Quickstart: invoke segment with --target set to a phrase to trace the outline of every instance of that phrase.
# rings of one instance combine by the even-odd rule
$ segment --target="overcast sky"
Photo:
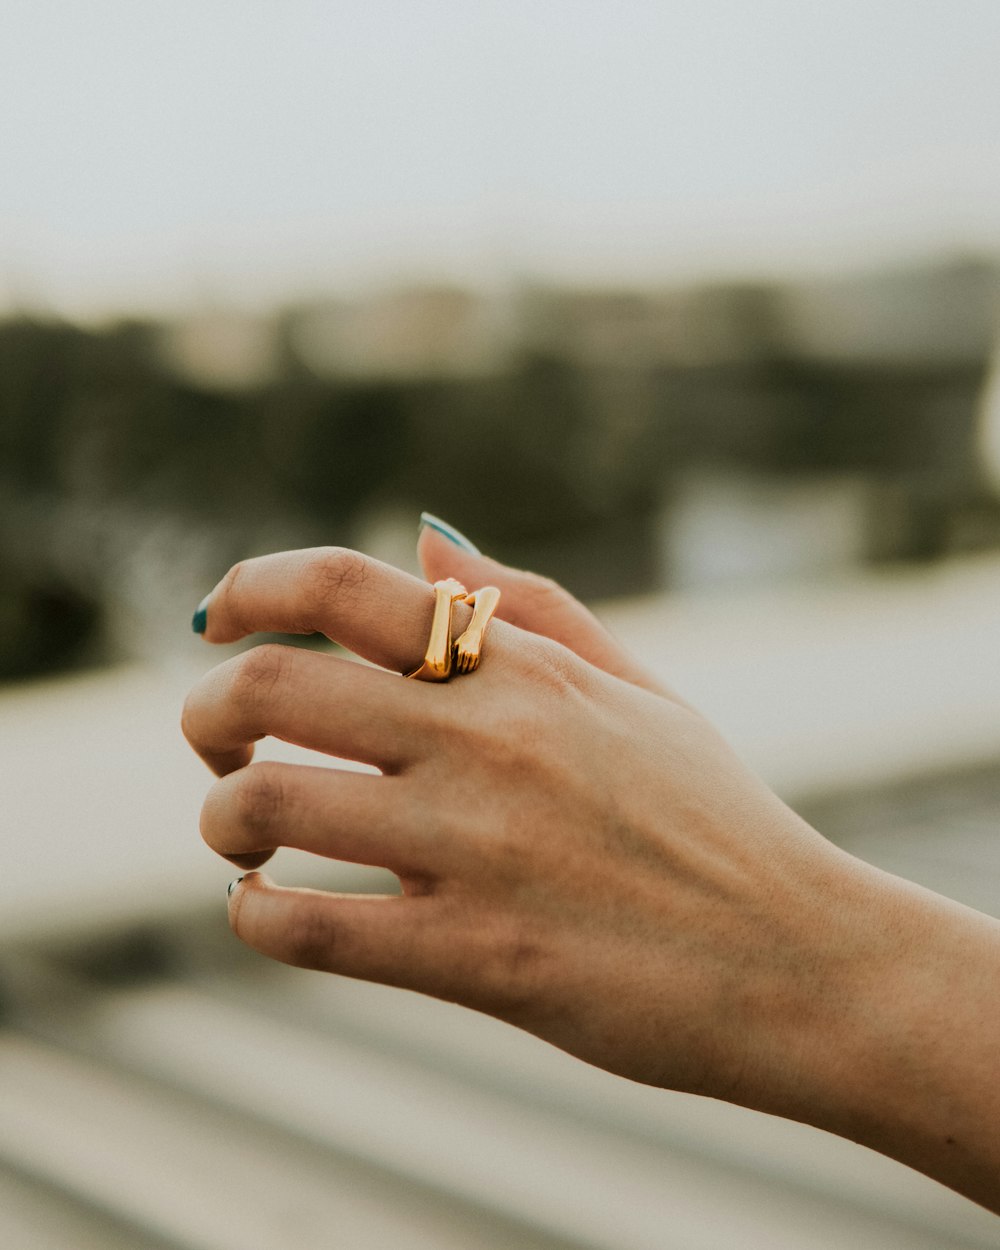
[[[665,281],[699,275],[855,266],[932,250],[1000,249],[1000,0],[575,0],[0,0],[0,305],[22,302],[90,315],[216,300],[255,303],[352,284],[441,277],[487,282],[530,277]]]

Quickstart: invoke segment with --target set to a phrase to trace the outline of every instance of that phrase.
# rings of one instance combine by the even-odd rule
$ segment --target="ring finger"
[[[387,868],[404,878],[424,878],[441,873],[449,859],[442,831],[424,827],[418,814],[421,808],[407,779],[365,775],[342,770],[267,761],[248,766],[218,781],[208,793],[201,815],[201,833],[210,848],[243,868],[259,867],[281,845],[331,858]]]

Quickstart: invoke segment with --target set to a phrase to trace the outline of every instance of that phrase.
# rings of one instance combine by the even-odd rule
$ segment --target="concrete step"
[[[54,1183],[26,1174],[0,1167],[0,1245],[11,1250],[161,1250],[179,1250],[178,1243],[164,1240],[119,1219],[116,1214],[96,1207],[89,1198],[72,1196],[62,1188],[59,1177]]]
[[[191,1245],[279,1246],[283,1211],[295,1209],[304,1225],[296,1246],[321,1245],[324,1205],[346,1168],[391,1179],[396,1193],[382,1211],[401,1211],[414,1191],[445,1212],[479,1212],[472,1247],[491,1244],[482,1231],[521,1224],[515,1246],[568,1245],[604,1250],[657,1250],[670,1243],[692,1250],[864,1247],[882,1250],[979,1250],[996,1245],[996,1219],[947,1191],[881,1158],[804,1128],[709,1104],[614,1081],[491,1022],[446,1010],[408,1030],[416,995],[381,1003],[342,993],[345,983],[316,977],[340,1003],[325,1015],[316,989],[274,985],[269,1009],[176,981],[104,994],[51,1024],[87,1057],[47,1052],[45,1079],[81,1134],[92,1135],[92,1119],[124,1105],[113,1117],[128,1159],[105,1158],[96,1175],[81,1140],[53,1145],[45,1129],[36,1127],[41,1149],[56,1150],[71,1186],[95,1187],[122,1168],[139,1168],[135,1191],[151,1206],[150,1227],[175,1231],[167,1221],[170,1191],[188,1194],[193,1225],[175,1230],[216,1240]],[[239,1194],[244,1213],[261,1203],[253,1196],[265,1173],[281,1209],[255,1216],[253,1234],[237,1219],[238,1240],[220,1240],[217,1194]],[[9,1044],[18,1059],[26,1106],[41,1092],[28,1056]],[[143,1152],[151,1147],[157,1159],[166,1149],[172,1170],[153,1184]],[[110,1068],[77,1088],[71,1070],[97,1058]],[[339,1027],[362,1010],[362,1031]],[[503,1080],[490,1079],[487,1068],[506,1070]],[[275,1140],[295,1144],[275,1154]],[[351,1245],[404,1244],[355,1240]]]
[[[122,1060],[127,1024],[119,1010],[114,1028],[117,1043],[101,1059],[10,1032],[0,1034],[0,1167],[26,1176],[88,1209],[103,1212],[108,1226],[134,1230],[110,1235],[102,1250],[174,1247],[189,1250],[329,1250],[330,1245],[376,1250],[389,1246],[410,1250],[566,1250],[565,1244],[524,1232],[516,1218],[485,1221],[481,1214],[359,1162],[356,1153],[316,1148],[257,1112],[252,1091],[256,1075],[268,1084],[266,1069],[273,1066],[273,1052],[255,1075],[240,1062],[247,1048],[237,1046],[236,1067],[249,1082],[242,1101],[198,1086],[198,1080],[164,1081]],[[161,1041],[176,1056],[191,1042],[215,1047],[219,1070],[227,1069],[228,1040],[214,1031],[215,1021],[178,1031],[176,1017]],[[87,1246],[88,1222],[82,1219],[58,1250]],[[98,1039],[84,1029],[74,1042],[93,1044]],[[4,1240],[2,1245],[21,1248],[18,1240]]]

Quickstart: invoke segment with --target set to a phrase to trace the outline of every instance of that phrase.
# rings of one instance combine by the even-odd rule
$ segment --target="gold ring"
[[[492,586],[485,586],[465,596],[463,601],[473,607],[473,615],[468,627],[453,644],[453,665],[458,675],[474,671],[479,665],[485,631],[497,608],[500,598],[500,590]]]
[[[435,603],[428,643],[422,663],[404,676],[426,681],[440,682],[448,680],[452,673],[453,651],[451,635],[453,606],[455,601],[466,596],[465,586],[453,579],[446,579],[434,583]]]

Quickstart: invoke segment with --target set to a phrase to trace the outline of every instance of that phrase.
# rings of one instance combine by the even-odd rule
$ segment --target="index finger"
[[[203,602],[195,621],[203,621],[205,638],[212,643],[232,642],[258,631],[304,634],[320,632],[357,654],[384,667],[406,672],[420,664],[428,638],[434,605],[433,589],[420,579],[353,550],[335,547],[321,547],[255,557],[235,565]],[[471,611],[464,605],[455,603],[455,629],[464,628]]]

